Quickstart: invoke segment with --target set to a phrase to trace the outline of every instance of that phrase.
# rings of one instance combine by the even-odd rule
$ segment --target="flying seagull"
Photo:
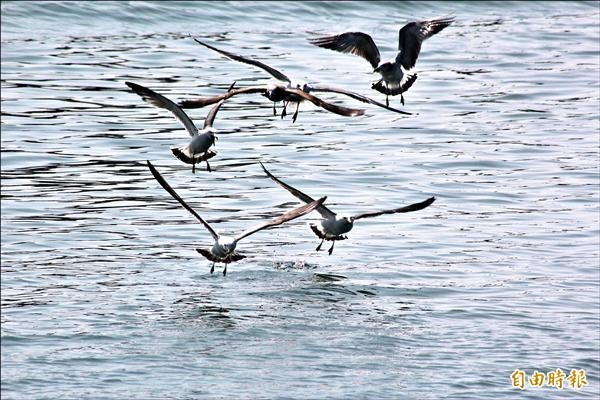
[[[208,160],[217,154],[209,149],[214,145],[217,131],[213,127],[213,123],[216,115],[223,101],[218,102],[210,111],[207,116],[202,130],[199,131],[192,121],[183,110],[172,101],[161,95],[143,86],[130,82],[125,82],[134,92],[141,96],[144,101],[156,107],[166,109],[172,112],[176,119],[181,122],[192,138],[189,144],[178,147],[171,148],[172,153],[179,159],[185,163],[192,164],[192,172],[195,173],[195,164],[205,160],[209,173],[211,170]]]
[[[439,32],[454,22],[454,17],[448,17],[429,20],[410,22],[400,29],[399,36],[398,52],[393,60],[386,62],[380,63],[380,54],[378,49],[370,35],[360,32],[347,32],[342,34],[309,39],[311,43],[317,46],[345,53],[350,53],[365,58],[382,78],[371,86],[372,88],[386,95],[386,105],[389,105],[388,96],[401,95],[401,104],[405,105],[402,93],[408,90],[417,78],[416,74],[409,75],[408,72],[415,66],[423,41]]]
[[[273,227],[302,216],[310,212],[320,205],[325,201],[326,197],[324,197],[287,212],[277,217],[249,228],[235,236],[224,236],[217,234],[215,230],[198,214],[182,199],[147,159],[147,164],[154,177],[166,191],[184,207],[188,211],[208,230],[214,241],[213,246],[209,249],[197,249],[195,250],[213,263],[210,270],[211,274],[214,272],[215,263],[220,262],[224,263],[223,275],[226,275],[228,263],[238,261],[246,257],[234,251],[238,242],[242,239],[261,230]]]
[[[435,201],[435,197],[431,197],[425,201],[398,208],[380,211],[368,212],[351,216],[344,216],[338,215],[322,204],[315,209],[322,217],[320,225],[310,224],[312,230],[321,240],[315,251],[319,251],[324,241],[332,241],[332,245],[328,252],[331,256],[336,240],[344,240],[348,238],[344,234],[350,231],[353,227],[354,221],[361,219],[374,217],[385,214],[402,213],[416,211],[426,208]],[[305,203],[310,203],[314,200],[309,196],[276,178],[260,163],[266,175],[293,195]]]
[[[240,94],[261,93],[270,100],[274,102],[273,111],[276,116],[275,103],[281,101],[285,104],[281,113],[282,119],[286,114],[286,110],[288,102],[296,102],[298,104],[304,100],[308,100],[314,104],[327,110],[343,116],[356,116],[364,114],[364,110],[349,108],[332,104],[299,89],[293,89],[281,84],[271,84],[267,85],[243,87],[238,89],[230,89],[227,93],[212,97],[207,97],[181,101],[178,105],[182,108],[199,108],[225,100],[229,98]],[[298,106],[291,120],[295,122],[298,115]]]
[[[282,119],[286,114],[286,107],[289,102],[297,102],[297,107],[293,119],[294,122],[298,113],[299,103],[303,100],[308,100],[312,102],[316,105],[338,114],[346,116],[364,115],[364,110],[348,109],[325,102],[313,96],[310,98],[303,94],[308,94],[312,91],[317,92],[329,92],[336,93],[348,96],[364,103],[372,104],[402,114],[411,115],[411,113],[401,111],[383,104],[360,94],[348,90],[332,87],[311,85],[304,83],[292,83],[291,79],[281,72],[276,69],[256,60],[223,50],[217,48],[194,38],[196,42],[233,60],[259,67],[267,72],[275,78],[284,83],[280,84],[273,84],[265,86],[259,91],[273,102],[284,101],[284,107],[282,113]],[[195,103],[193,100],[180,103],[183,108],[202,107],[207,97]],[[245,93],[255,93],[250,89],[250,91]],[[290,92],[290,90],[295,90],[295,92]]]

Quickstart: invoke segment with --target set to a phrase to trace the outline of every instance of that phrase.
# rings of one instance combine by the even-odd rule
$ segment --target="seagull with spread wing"
[[[205,161],[209,172],[211,171],[208,160],[217,154],[209,149],[214,145],[216,138],[215,134],[217,130],[213,128],[213,123],[217,113],[223,101],[218,102],[210,111],[207,116],[202,130],[199,131],[193,122],[181,108],[172,101],[161,95],[143,86],[130,82],[124,82],[128,86],[146,102],[156,107],[165,109],[171,111],[175,117],[186,129],[192,138],[189,144],[178,147],[171,148],[172,153],[179,159],[185,163],[192,164],[192,172],[195,173],[195,164]]]
[[[187,109],[192,108],[200,108],[212,104],[223,101],[231,97],[242,94],[261,93],[270,100],[274,102],[273,110],[276,116],[275,103],[282,101],[284,104],[281,115],[283,119],[286,114],[286,110],[288,102],[297,102],[298,104],[304,100],[308,100],[314,104],[327,110],[343,116],[356,116],[364,114],[364,110],[344,107],[329,103],[300,89],[293,89],[281,84],[267,84],[269,85],[243,87],[238,89],[232,88],[227,92],[221,95],[210,97],[199,98],[190,100],[184,100],[178,103],[179,107]],[[299,108],[298,106],[291,120],[295,122],[298,115]]]
[[[331,256],[336,241],[348,239],[344,234],[350,231],[353,227],[354,221],[365,218],[369,218],[387,214],[402,213],[416,211],[426,208],[435,201],[435,197],[431,197],[425,201],[398,208],[380,211],[368,212],[351,216],[338,215],[322,204],[316,207],[316,211],[323,217],[319,225],[311,224],[310,226],[313,231],[321,240],[315,251],[319,251],[325,240],[332,241],[332,245],[328,252]],[[297,198],[306,203],[314,202],[311,197],[287,184],[274,176],[260,163],[266,175]]]
[[[360,32],[348,32],[337,35],[320,37],[308,40],[314,45],[344,53],[350,53],[365,58],[382,78],[371,86],[372,88],[386,95],[386,105],[389,105],[388,96],[401,95],[401,104],[405,105],[402,93],[408,90],[417,78],[416,74],[408,74],[415,65],[421,49],[422,42],[445,28],[455,21],[453,17],[411,22],[399,30],[399,37],[398,52],[393,60],[381,63],[379,50],[370,35]]]
[[[235,251],[237,244],[240,240],[261,230],[273,227],[302,216],[310,212],[321,205],[325,201],[326,197],[321,198],[294,209],[265,222],[255,225],[234,236],[226,236],[220,235],[198,214],[182,199],[155,168],[150,161],[147,161],[147,165],[154,177],[164,189],[188,211],[208,230],[214,241],[213,246],[209,249],[197,249],[195,250],[213,263],[211,267],[210,274],[214,272],[215,263],[220,262],[224,263],[223,275],[226,275],[228,263],[238,261],[246,257]]]
[[[293,122],[296,120],[300,102],[307,100],[320,107],[343,116],[356,116],[364,114],[364,110],[337,106],[322,100],[308,93],[312,92],[328,92],[342,94],[364,103],[372,104],[402,114],[411,115],[411,113],[395,109],[360,94],[344,89],[326,86],[319,86],[302,83],[292,83],[291,79],[276,69],[256,60],[217,48],[194,38],[196,42],[233,60],[258,67],[267,72],[282,83],[277,83],[261,86],[254,86],[238,89],[220,96],[202,98],[191,100],[186,100],[179,103],[182,108],[197,108],[212,104],[222,99],[240,94],[255,93],[261,93],[274,103],[273,110],[276,115],[275,103],[281,101],[284,105],[281,117],[285,116],[288,102],[297,102],[297,107],[293,117]]]

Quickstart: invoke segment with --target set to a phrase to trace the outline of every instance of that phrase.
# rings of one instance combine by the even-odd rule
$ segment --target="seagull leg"
[[[401,103],[403,107],[405,104],[402,92],[400,95],[401,97]]]
[[[276,109],[275,105],[276,107],[276,102],[273,102],[273,115],[276,116]]]
[[[287,106],[289,102],[283,101],[283,107],[281,115],[282,120],[287,114]]]
[[[389,107],[390,106],[390,102],[389,98],[390,88],[388,88],[387,83],[387,81],[385,81],[385,105]]]
[[[195,163],[192,163],[192,171],[194,175],[195,173]]]
[[[335,244],[335,240],[332,241],[332,245],[331,247],[328,251],[329,255],[331,255]]]
[[[296,120],[298,115],[299,110],[299,106],[300,102],[299,103],[298,101],[296,110],[292,118],[292,119],[293,124]]]
[[[390,107],[389,106],[389,90],[387,85],[387,81],[385,82],[386,88],[386,106]]]
[[[210,272],[212,274],[213,274],[215,265],[215,263],[214,261],[211,267]]]
[[[320,251],[322,245],[325,239],[323,238],[318,246],[317,245],[316,251]]]
[[[228,265],[226,262],[223,270],[223,276],[226,276],[227,270],[227,265]]]
[[[206,160],[207,170],[208,172],[212,172],[211,169],[210,165],[209,164],[208,160]]]

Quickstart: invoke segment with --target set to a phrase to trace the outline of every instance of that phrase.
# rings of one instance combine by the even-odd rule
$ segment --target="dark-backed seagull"
[[[182,108],[199,108],[225,100],[229,98],[240,94],[261,93],[270,100],[274,102],[273,111],[276,116],[275,103],[283,100],[284,106],[282,110],[281,117],[285,117],[288,102],[295,102],[299,104],[302,100],[307,100],[320,107],[340,115],[347,116],[356,116],[364,114],[364,110],[344,107],[329,103],[317,97],[298,89],[289,88],[281,84],[268,84],[269,85],[243,87],[238,89],[233,88],[224,94],[211,97],[207,97],[188,100],[183,100],[177,104]],[[298,106],[291,120],[295,123],[298,113]]]
[[[192,172],[195,173],[195,164],[205,160],[209,173],[211,170],[208,160],[217,154],[209,149],[214,145],[217,131],[213,127],[213,123],[216,115],[223,101],[218,102],[210,111],[207,116],[202,130],[200,132],[193,122],[180,107],[172,101],[161,95],[143,86],[130,82],[125,82],[134,92],[141,96],[144,101],[154,106],[171,111],[178,121],[180,121],[189,133],[192,138],[189,144],[178,147],[171,148],[171,150],[176,157],[185,163],[192,164]]]
[[[375,72],[381,73],[382,78],[371,86],[372,88],[386,95],[386,104],[389,105],[388,96],[401,95],[401,104],[405,105],[402,93],[408,90],[417,78],[416,74],[409,75],[408,72],[415,66],[423,41],[439,32],[454,22],[454,17],[448,17],[429,20],[410,22],[400,29],[399,36],[398,52],[394,59],[380,64],[380,53],[372,38],[368,34],[360,32],[347,32],[342,34],[309,39],[311,43],[317,46],[345,53],[350,53],[365,58],[372,66]]]
[[[243,56],[223,50],[217,48],[194,38],[196,42],[233,60],[259,67],[267,72],[275,78],[286,84],[275,84],[269,85],[260,90],[267,98],[274,102],[284,101],[284,105],[282,116],[284,118],[287,105],[290,101],[297,103],[297,108],[294,114],[293,121],[297,118],[299,103],[303,100],[308,100],[321,107],[338,114],[346,116],[364,115],[364,110],[348,109],[325,102],[315,97],[309,98],[302,93],[298,93],[298,89],[308,95],[311,91],[318,92],[330,92],[345,95],[362,102],[375,105],[401,114],[412,115],[409,112],[401,111],[383,104],[360,94],[344,89],[326,86],[310,85],[306,83],[293,83],[291,79],[280,71],[259,61]],[[181,102],[180,105],[185,108],[198,107],[198,104],[203,104],[205,99],[200,99],[196,102],[192,101]],[[252,91],[243,93],[254,93]],[[349,112],[346,110],[351,110],[355,112]],[[314,101],[319,101],[319,105]],[[292,93],[290,90],[296,90]]]
[[[321,240],[315,251],[319,251],[324,241],[332,241],[332,245],[328,252],[331,256],[336,240],[344,240],[348,238],[344,234],[350,231],[353,227],[353,222],[359,219],[375,217],[380,215],[387,214],[402,213],[416,211],[426,208],[435,201],[435,197],[431,197],[425,201],[398,208],[380,211],[368,212],[351,216],[346,216],[338,215],[322,204],[317,207],[316,211],[324,218],[320,221],[320,225],[311,224],[310,226],[313,231]],[[274,176],[260,163],[266,175],[293,195],[305,203],[310,203],[314,201],[311,197],[283,182]]]
[[[238,261],[246,257],[235,251],[238,241],[252,234],[264,229],[273,227],[302,216],[310,212],[320,205],[325,201],[326,197],[324,197],[287,212],[273,219],[253,226],[237,235],[229,237],[220,235],[198,214],[181,198],[149,161],[146,162],[154,177],[167,192],[175,199],[201,223],[209,232],[214,240],[214,244],[209,250],[205,249],[195,249],[208,260],[213,262],[210,272],[214,273],[214,267],[216,262],[222,262],[225,264],[223,274],[226,275],[228,263]]]

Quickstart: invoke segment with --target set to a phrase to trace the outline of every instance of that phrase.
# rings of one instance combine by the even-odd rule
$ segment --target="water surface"
[[[81,2],[2,2],[2,295],[2,399],[383,398],[529,398],[598,399],[599,327],[599,22],[598,3],[414,2]],[[210,174],[202,166],[196,174],[173,157],[168,148],[186,143],[188,136],[168,112],[145,104],[123,84],[125,80],[145,85],[174,100],[223,93],[235,79],[239,86],[273,81],[263,70],[230,61],[194,43],[189,33],[228,50],[258,58],[297,79],[343,87],[383,100],[369,85],[375,78],[365,60],[311,46],[306,39],[317,34],[364,30],[373,36],[385,59],[394,56],[398,29],[409,20],[454,14],[457,23],[425,42],[416,68],[420,78],[405,96],[407,117],[331,94],[322,97],[337,104],[366,108],[365,117],[346,118],[303,104],[296,124],[272,114],[272,104],[259,95],[234,98],[224,104],[214,124],[220,131]],[[158,185],[144,164],[147,159],[221,233],[237,232],[262,219],[300,204],[262,174],[259,159],[276,175],[315,197],[326,195],[332,210],[349,214],[415,203],[435,194],[437,201],[426,210],[358,221],[348,240],[337,243],[333,255],[314,251],[319,241],[306,226],[317,214],[253,235],[239,244],[247,259],[230,266],[227,277],[209,273],[210,265],[194,248],[211,245],[209,234]],[[581,388],[512,388],[510,375],[517,368],[526,372],[585,369],[588,386]],[[189,111],[200,126],[209,109]]]

